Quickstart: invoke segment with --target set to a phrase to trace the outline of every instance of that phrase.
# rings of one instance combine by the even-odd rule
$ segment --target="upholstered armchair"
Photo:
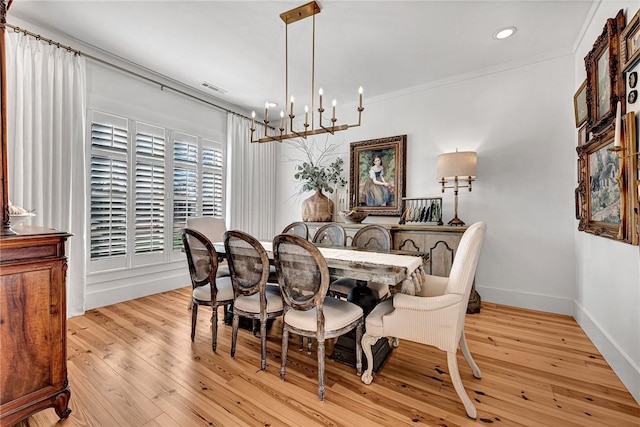
[[[475,419],[477,415],[476,409],[465,390],[460,377],[456,353],[459,346],[476,379],[481,377],[480,370],[470,354],[464,334],[464,324],[467,306],[477,265],[487,228],[485,222],[478,222],[469,227],[463,235],[456,254],[449,277],[440,277],[428,275],[419,295],[394,294],[393,298],[378,304],[366,319],[366,331],[362,339],[362,345],[369,366],[362,376],[362,381],[369,385],[373,379],[372,372],[373,360],[371,347],[382,337],[393,337],[392,344],[397,346],[397,339],[404,339],[437,347],[446,352],[449,372],[453,385],[466,410],[468,416]]]

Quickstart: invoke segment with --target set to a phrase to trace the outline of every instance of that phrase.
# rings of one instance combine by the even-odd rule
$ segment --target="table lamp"
[[[448,224],[454,226],[465,226],[464,222],[458,218],[458,192],[459,188],[468,188],[471,193],[472,189],[472,181],[475,180],[477,172],[477,156],[476,152],[464,151],[466,152],[457,152],[441,154],[437,158],[437,172],[442,188],[443,194],[446,188],[454,188],[454,205],[455,213],[454,217]],[[460,185],[460,180],[467,181],[467,185]],[[445,186],[449,182],[453,182],[453,186]]]

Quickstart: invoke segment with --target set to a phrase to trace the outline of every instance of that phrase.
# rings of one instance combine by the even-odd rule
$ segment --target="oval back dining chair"
[[[218,306],[224,306],[227,312],[227,306],[233,302],[233,291],[230,276],[217,277],[218,257],[211,241],[203,233],[187,228],[182,228],[182,239],[187,259],[192,285],[192,317],[191,338],[194,342],[198,310],[198,306],[205,305],[212,307],[212,351],[216,351],[217,344]]]
[[[364,248],[372,250],[390,250],[392,245],[392,239],[390,231],[382,225],[372,224],[364,227],[357,231],[352,240],[352,247]],[[341,277],[331,283],[329,290],[329,295],[340,298],[346,299],[351,291],[358,286],[358,280],[346,277]],[[378,301],[390,295],[389,286],[381,283],[371,282],[367,285]]]
[[[337,223],[329,223],[319,228],[316,232],[313,238],[313,243],[319,246],[344,246],[346,242],[346,232],[343,226]]]
[[[285,227],[282,232],[286,234],[292,234],[297,235],[307,240],[308,240],[309,236],[309,232],[308,227],[304,222],[293,222]]]
[[[268,285],[269,269],[269,261],[267,253],[260,242],[248,234],[240,231],[231,230],[224,233],[224,243],[228,261],[234,293],[232,342],[231,347],[231,358],[235,355],[240,316],[260,320],[261,354],[261,369],[265,371],[266,365],[267,321],[283,314],[283,302],[278,285]]]
[[[204,235],[213,243],[222,242],[224,233],[226,232],[226,227],[225,220],[221,218],[209,216],[204,216],[200,217],[186,217],[186,228],[192,229],[198,231]],[[225,260],[220,260],[217,273],[217,277],[229,276],[230,274],[227,264]]]
[[[298,236],[286,234],[275,236],[273,243],[273,253],[281,290],[285,304],[283,318],[281,379],[285,379],[289,333],[317,339],[318,379],[318,395],[320,400],[324,400],[325,390],[324,382],[325,362],[325,340],[345,334],[356,328],[356,370],[359,374],[362,369],[361,341],[363,322],[363,311],[361,307],[349,302],[325,296],[329,285],[329,270],[326,260],[314,244]]]
[[[392,344],[399,339],[406,339],[411,341],[436,347],[446,352],[449,372],[454,388],[463,404],[468,416],[475,419],[477,415],[476,408],[466,392],[460,377],[457,360],[457,349],[459,345],[465,359],[469,365],[475,378],[481,378],[481,371],[471,356],[464,334],[464,326],[466,311],[480,253],[485,237],[487,226],[483,221],[470,226],[464,233],[459,244],[449,277],[426,275],[419,295],[414,296],[399,293],[377,305],[367,317],[365,334],[362,338],[362,345],[369,366],[362,376],[362,381],[369,385],[373,379],[372,371],[373,359],[371,347],[382,337],[393,337]]]
[[[282,232],[284,234],[292,234],[297,235],[305,239],[309,240],[309,230],[307,225],[303,222],[293,222],[285,227]],[[270,272],[269,281],[272,282],[277,282],[277,275],[275,270],[275,266],[272,265],[270,268]]]

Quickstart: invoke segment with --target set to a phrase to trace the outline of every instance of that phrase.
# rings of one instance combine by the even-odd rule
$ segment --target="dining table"
[[[420,252],[395,250],[382,250],[343,246],[317,246],[326,261],[332,277],[349,277],[357,280],[358,286],[352,293],[358,292],[358,297],[350,295],[349,300],[363,308],[365,316],[371,311],[377,302],[371,303],[370,293],[362,292],[368,290],[366,286],[369,281],[388,285],[391,293],[403,293],[413,295],[418,294],[425,279],[424,263],[428,261],[428,255]],[[330,358],[339,362],[355,367],[355,333],[340,336],[334,345],[334,350]],[[384,364],[392,350],[387,340],[379,340],[372,349],[374,364],[373,370],[377,373]],[[272,264],[274,259],[271,241],[260,241]],[[213,242],[213,246],[221,259],[226,257],[224,242]]]
[[[413,295],[419,294],[426,273],[423,264],[425,260],[423,253],[410,251],[370,249],[344,246],[317,246],[319,250],[327,262],[331,276],[336,277],[349,277],[364,282],[374,282],[389,285],[391,293],[398,292]],[[272,241],[260,241],[271,262],[273,261]],[[213,245],[218,255],[222,258],[226,258],[224,242],[214,242]]]

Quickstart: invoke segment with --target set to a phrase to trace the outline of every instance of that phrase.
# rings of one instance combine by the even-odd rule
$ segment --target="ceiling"
[[[364,87],[365,107],[368,98],[498,69],[530,63],[572,53],[595,1],[517,1],[376,1],[318,0],[322,12],[316,15],[315,88],[324,88],[326,107],[336,97],[338,104],[356,104],[359,85]],[[266,99],[277,102],[279,111],[285,102],[285,23],[278,17],[281,13],[302,5],[306,1],[101,1],[13,0],[6,22],[12,23],[14,17],[106,51],[248,111],[263,109]],[[311,104],[311,59],[312,19],[308,18],[289,25],[289,93],[296,96],[296,112],[300,115],[304,104]],[[492,37],[496,30],[506,26],[515,26],[519,31],[507,40],[497,40]],[[201,85],[203,80],[225,90],[225,94],[213,92]],[[74,48],[84,50],[80,42]]]

